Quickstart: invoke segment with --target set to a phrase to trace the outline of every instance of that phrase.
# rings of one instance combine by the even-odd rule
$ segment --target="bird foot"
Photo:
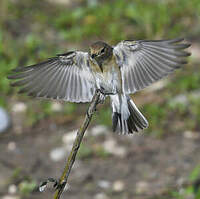
[[[118,93],[114,92],[108,92],[103,88],[99,89],[96,90],[98,91],[103,95],[105,96],[110,95],[114,95]]]

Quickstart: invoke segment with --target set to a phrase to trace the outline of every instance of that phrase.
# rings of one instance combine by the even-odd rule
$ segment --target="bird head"
[[[90,57],[93,62],[98,64],[102,72],[103,72],[103,63],[108,60],[112,57],[113,49],[113,48],[106,43],[101,41],[98,41],[94,43],[90,46],[89,51],[89,53]]]

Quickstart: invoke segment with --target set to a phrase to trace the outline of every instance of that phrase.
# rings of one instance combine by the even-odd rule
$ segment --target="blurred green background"
[[[163,140],[163,144],[171,144],[164,141],[166,137],[188,132],[189,135],[198,137],[200,130],[200,51],[200,4],[199,0],[133,0],[112,0],[108,1],[104,0],[77,0],[73,1],[67,0],[43,0],[39,1],[23,0],[0,0],[0,105],[9,111],[13,121],[13,125],[9,132],[1,135],[0,142],[9,144],[12,137],[23,138],[26,132],[31,132],[28,136],[37,131],[39,136],[45,128],[49,127],[52,123],[63,128],[76,129],[78,128],[88,105],[84,105],[51,101],[31,98],[17,94],[17,89],[10,88],[9,81],[6,77],[10,72],[10,70],[18,66],[24,66],[44,60],[57,54],[77,49],[87,51],[88,45],[97,40],[103,40],[113,45],[124,39],[164,39],[182,37],[186,38],[188,42],[192,43],[192,47],[188,50],[193,53],[189,60],[189,64],[166,79],[133,96],[134,100],[150,123],[150,127],[145,131],[143,139]],[[93,120],[93,125],[98,124],[105,125],[109,130],[111,125],[111,113],[109,108],[109,101],[101,108]],[[14,183],[17,187],[17,197],[24,197],[22,193],[27,191],[30,198],[35,185],[30,179],[24,184],[24,178],[18,183],[10,181],[5,183],[5,187],[9,187],[9,185]],[[108,158],[106,151],[97,150],[84,144],[79,156],[85,157]],[[193,192],[193,186],[187,186],[182,193],[173,189],[169,190],[165,198],[188,198],[192,193],[194,197],[199,198]],[[199,174],[199,164],[195,165],[191,164],[195,171],[191,170],[194,176],[192,180],[196,179]],[[15,109],[20,103],[23,110],[21,112]],[[47,139],[48,134],[42,135],[43,142]],[[55,170],[62,169],[62,166],[52,168]],[[3,188],[2,195],[6,195]],[[126,198],[124,194],[119,198]],[[156,198],[164,198],[162,195]],[[91,139],[89,143],[95,142]]]

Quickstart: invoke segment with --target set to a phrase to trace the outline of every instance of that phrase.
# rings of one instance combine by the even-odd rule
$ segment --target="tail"
[[[111,96],[111,101],[113,112],[112,116],[113,126],[113,131],[122,134],[129,134],[134,132],[138,132],[140,130],[144,129],[148,127],[148,122],[142,114],[138,109],[134,103],[128,95],[127,96],[121,95],[113,95],[115,96]]]

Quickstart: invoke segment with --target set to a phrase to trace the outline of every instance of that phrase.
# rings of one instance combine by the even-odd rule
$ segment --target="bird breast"
[[[117,91],[120,87],[120,82],[121,82],[119,78],[119,72],[116,67],[115,65],[111,65],[113,66],[109,66],[109,70],[106,70],[102,72],[99,72],[95,73],[95,77],[97,85],[97,88],[102,89],[102,88],[107,92],[112,93],[116,93]]]

